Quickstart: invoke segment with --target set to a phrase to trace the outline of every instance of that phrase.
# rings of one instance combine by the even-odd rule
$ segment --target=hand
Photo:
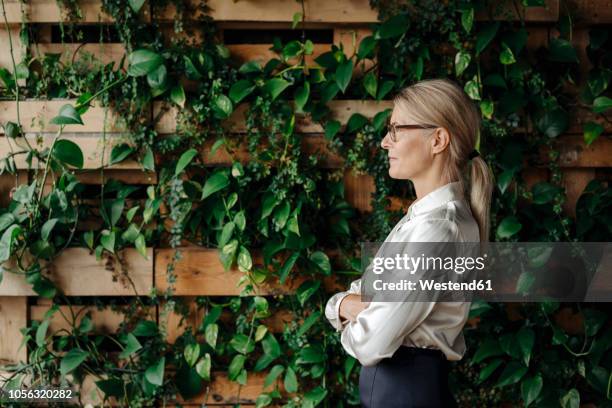
[[[352,322],[355,321],[357,316],[360,312],[368,307],[370,302],[361,302],[361,295],[357,294],[349,294],[343,298],[340,304],[339,309],[339,317],[342,319],[348,320]]]

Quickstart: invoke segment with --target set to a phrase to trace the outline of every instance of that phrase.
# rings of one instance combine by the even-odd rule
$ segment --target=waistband
[[[440,349],[412,347],[406,346],[400,346],[396,351],[393,356],[393,358],[398,357],[400,358],[405,357],[417,355],[426,355],[438,357],[442,358],[446,360],[446,356]]]

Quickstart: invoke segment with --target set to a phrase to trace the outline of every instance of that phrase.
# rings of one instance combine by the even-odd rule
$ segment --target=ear
[[[450,143],[450,135],[448,131],[442,127],[438,127],[434,132],[434,133],[431,137],[431,145],[432,149],[431,150],[433,154],[439,154],[443,152],[447,147]]]

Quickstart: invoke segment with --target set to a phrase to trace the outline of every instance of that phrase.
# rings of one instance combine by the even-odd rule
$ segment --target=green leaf
[[[8,121],[10,122],[5,123],[4,126],[4,130],[6,137],[12,138],[13,139],[18,137],[21,136],[21,129],[19,125],[13,122]]]
[[[164,371],[165,367],[165,357],[161,357],[157,362],[147,368],[145,372],[145,378],[150,384],[160,386],[163,384]]]
[[[299,364],[310,363],[314,364],[315,363],[319,363],[325,361],[327,357],[326,354],[319,345],[312,345],[301,349],[298,354],[298,358],[297,363]]]
[[[523,358],[523,360],[526,366],[529,366],[529,363],[531,355],[535,340],[535,334],[532,329],[523,327],[519,331],[516,335]]]
[[[217,324],[215,323],[211,323],[206,326],[205,333],[205,341],[214,349],[215,349],[218,336],[218,332],[219,328]]]
[[[229,185],[229,178],[225,172],[221,171],[213,174],[207,179],[203,188],[202,195],[201,199],[203,200],[215,193],[223,189]]]
[[[243,369],[245,360],[246,360],[246,356],[240,354],[235,355],[230,364],[228,370],[228,376],[231,381],[235,381],[238,377]]]
[[[280,78],[273,78],[268,80],[264,86],[264,90],[271,95],[273,101],[285,90],[285,89],[291,85],[288,81]]]
[[[124,143],[114,146],[111,152],[110,159],[110,165],[118,163],[126,159],[129,155],[133,153],[133,148],[127,144]]]
[[[86,360],[89,355],[89,352],[76,348],[72,349],[65,354],[60,363],[60,372],[63,377],[77,368]]]
[[[462,26],[466,32],[466,33],[470,33],[472,29],[473,25],[474,17],[474,9],[475,8],[471,7],[468,9],[463,11],[461,15],[461,20]]]
[[[285,389],[287,392],[292,393],[297,392],[298,388],[297,378],[295,373],[293,369],[291,367],[287,367],[284,379],[284,385]]]
[[[83,154],[79,146],[75,143],[69,140],[59,140],[54,144],[52,155],[58,160],[68,165],[81,169],[84,163],[84,159]]]
[[[532,190],[533,198],[533,202],[536,204],[546,204],[552,201],[555,197],[559,193],[563,192],[563,188],[554,185],[547,182],[540,182],[533,186]]]
[[[3,231],[15,222],[16,220],[12,213],[8,212],[1,215],[0,216],[0,232]]]
[[[593,104],[593,111],[596,113],[603,113],[612,108],[612,98],[610,98],[605,96],[601,96],[594,99]]]
[[[127,229],[121,236],[122,240],[129,242],[135,242],[135,241],[138,236],[140,232],[138,226],[135,224],[130,224]]]
[[[410,26],[410,24],[406,16],[402,14],[398,14],[381,24],[375,34],[376,38],[383,39],[387,39],[401,36],[407,31]]]
[[[186,100],[186,97],[185,92],[183,87],[180,84],[175,86],[171,89],[170,97],[171,101],[182,108],[184,108]]]
[[[128,57],[129,66],[128,69],[128,75],[135,77],[139,77],[144,76],[158,69],[159,66],[163,64],[163,58],[158,54],[152,51],[144,49],[133,51]]]
[[[542,133],[551,138],[555,138],[567,130],[569,123],[568,115],[560,108],[554,108],[556,109],[548,110],[536,118],[536,128]]]
[[[144,169],[150,171],[155,171],[155,161],[153,152],[151,148],[150,147],[146,147],[144,157],[143,155],[142,164]]]
[[[249,80],[241,80],[234,83],[230,89],[229,96],[233,102],[237,104],[241,101],[247,96],[252,93],[256,86]]]
[[[366,92],[374,98],[376,98],[377,91],[378,85],[376,74],[372,71],[367,74],[366,75],[363,80],[363,84],[366,91]]]
[[[284,367],[282,365],[278,364],[274,366],[270,370],[264,381],[264,388],[266,388],[273,384],[280,375],[284,371]]]
[[[484,117],[488,119],[491,119],[493,115],[494,111],[494,103],[490,100],[482,100],[479,105],[481,112]]]
[[[509,385],[517,383],[524,376],[528,369],[528,368],[517,362],[511,360],[505,367],[500,376],[496,385],[495,386],[500,388]]]
[[[583,126],[584,136],[584,140],[587,146],[594,142],[604,131],[604,127],[598,123],[594,122],[588,122]]]
[[[317,311],[315,311],[305,319],[303,323],[300,327],[297,333],[298,336],[303,336],[309,329],[311,327],[319,320],[321,316],[321,312]]]
[[[218,242],[218,246],[221,247],[225,246],[229,241],[232,237],[235,226],[235,222],[229,221],[231,222],[228,222],[224,225]]]
[[[308,299],[319,289],[320,285],[320,281],[314,281],[308,280],[301,284],[297,291],[297,297],[302,307]]]
[[[294,96],[296,108],[297,112],[302,112],[304,107],[308,100],[310,93],[310,83],[305,81],[304,86],[297,89]]]
[[[543,386],[543,380],[540,372],[534,376],[524,379],[521,384],[521,393],[525,406],[528,407],[531,403],[535,401],[540,394]]]
[[[477,33],[476,43],[475,47],[476,55],[477,56],[489,45],[497,33],[499,28],[500,24],[499,22],[489,22],[482,25],[484,28]]]
[[[341,123],[339,121],[335,120],[331,120],[326,123],[325,128],[325,138],[328,140],[332,140],[339,131],[341,127]]]
[[[192,148],[183,153],[179,159],[176,166],[175,171],[175,176],[178,176],[189,164],[197,154],[197,150]]]
[[[200,347],[198,343],[191,343],[187,344],[184,350],[184,356],[186,361],[191,368],[195,365],[199,358],[200,352]]]
[[[500,63],[504,65],[508,65],[512,64],[516,62],[516,60],[512,51],[506,44],[502,42],[501,47],[502,45],[502,50],[499,57]]]
[[[215,115],[218,119],[228,119],[233,111],[233,104],[231,100],[226,95],[220,94],[216,97],[213,108]]]
[[[46,336],[50,322],[50,320],[48,319],[44,319],[38,327],[35,336],[36,344],[38,347],[42,347],[46,344],[45,343]]]
[[[257,327],[255,335],[255,341],[257,342],[263,339],[266,334],[268,333],[268,329],[265,325],[261,324]]]
[[[233,263],[234,257],[238,248],[238,239],[233,239],[221,249],[220,258],[225,270],[228,270],[232,263]]]
[[[41,231],[41,239],[45,241],[48,241],[51,232],[59,220],[60,219],[54,218],[46,221],[44,225],[42,226]]]
[[[247,272],[251,270],[253,265],[251,256],[248,250],[248,249],[241,245],[238,252],[237,262],[239,270],[243,272]]]
[[[283,229],[289,217],[291,209],[290,210],[290,205],[288,201],[283,201],[276,209],[274,212],[273,219],[276,229],[279,230]]]
[[[562,398],[561,396],[560,403],[562,408],[579,408],[580,406],[580,395],[578,391],[574,388],[573,388],[567,392]]]
[[[517,217],[513,216],[506,216],[498,226],[497,230],[497,234],[499,238],[507,238],[511,237],[516,234],[521,230],[522,226]]]
[[[347,60],[338,66],[335,76],[336,82],[340,90],[344,93],[349,84],[352,77],[353,69],[353,60]]]
[[[148,257],[145,239],[144,235],[142,234],[143,233],[139,234],[135,241],[135,246],[138,252],[146,259],[148,259]]]
[[[302,14],[301,12],[297,12],[293,14],[292,23],[292,29],[295,29],[299,23],[302,19]]]
[[[481,362],[485,359],[489,357],[502,355],[503,351],[501,348],[497,339],[489,338],[485,338],[480,345],[473,358],[472,359],[473,363],[477,364]]]
[[[167,76],[167,69],[163,64],[158,66],[155,70],[152,71],[147,74],[147,82],[150,87],[155,90],[154,96],[158,95],[162,93],[166,90],[167,86],[166,82]]]
[[[467,94],[471,99],[476,100],[481,100],[481,96],[480,91],[478,80],[476,76],[474,76],[472,80],[469,81],[465,84],[464,89]]]
[[[484,367],[481,370],[479,374],[478,383],[481,383],[490,377],[501,364],[502,364],[503,360],[499,359],[495,359],[488,364]]]
[[[201,378],[206,381],[210,381],[211,361],[211,357],[209,353],[206,353],[197,363],[195,367],[196,371]]]
[[[115,232],[113,231],[109,232],[107,230],[105,235],[103,232],[100,238],[100,242],[104,249],[108,250],[110,252],[114,253],[115,251]]]
[[[460,77],[465,70],[466,70],[469,65],[471,61],[471,54],[468,53],[463,51],[459,51],[455,56],[455,72],[457,77]]]
[[[357,55],[359,59],[363,59],[368,58],[372,56],[372,52],[375,48],[377,43],[376,39],[372,36],[367,36],[361,40],[359,46]]]
[[[549,58],[551,61],[571,63],[578,63],[579,61],[576,51],[570,42],[564,39],[558,38],[551,38],[549,45]]]
[[[299,256],[299,252],[295,252],[291,254],[291,255],[285,262],[282,267],[280,271],[280,282],[282,285],[293,268]]]
[[[497,179],[497,185],[501,193],[504,194],[508,187],[512,181],[514,176],[514,170],[506,170],[500,174]]]
[[[329,258],[324,252],[316,251],[311,254],[309,259],[316,264],[321,271],[326,275],[331,275],[331,266]]]
[[[75,108],[75,107],[69,104],[64,104],[60,109],[58,115],[51,119],[50,123],[58,125],[66,125],[77,124],[84,125],[80,115]]]
[[[9,228],[5,230],[0,241],[0,263],[4,262],[10,258],[11,254],[12,247],[15,242],[16,238],[21,234],[22,230],[20,226],[16,224],[12,224]]]
[[[132,10],[137,14],[142,7],[145,1],[146,0],[128,0],[128,3]]]
[[[131,356],[142,348],[142,346],[136,337],[131,332],[126,335],[125,347],[121,353],[120,353],[118,358],[125,359]]]

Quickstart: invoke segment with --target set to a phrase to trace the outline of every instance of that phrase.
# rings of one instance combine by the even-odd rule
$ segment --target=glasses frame
[[[390,140],[394,143],[398,142],[397,133],[397,129],[435,129],[440,126],[429,125],[425,125],[411,124],[400,125],[389,123],[387,123],[388,132],[390,136]]]

